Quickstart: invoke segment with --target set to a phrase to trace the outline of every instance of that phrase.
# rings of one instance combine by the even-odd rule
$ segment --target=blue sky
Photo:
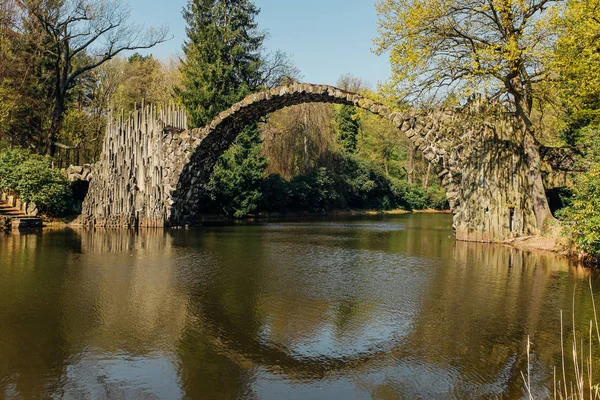
[[[281,50],[289,54],[303,75],[303,81],[313,83],[334,85],[341,74],[350,73],[363,79],[374,88],[378,82],[386,80],[391,72],[387,55],[378,57],[370,51],[373,47],[372,40],[377,34],[377,18],[374,6],[374,0],[255,0],[255,4],[262,9],[258,19],[259,27],[269,33],[266,47],[270,50]],[[151,26],[168,25],[173,39],[154,48],[151,52],[160,58],[167,58],[173,54],[181,54],[181,46],[185,38],[185,24],[180,13],[188,0],[130,0],[132,22]]]

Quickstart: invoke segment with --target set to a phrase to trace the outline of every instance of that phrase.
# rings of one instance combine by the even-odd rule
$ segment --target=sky
[[[260,29],[268,32],[268,38],[265,44],[268,51],[281,50],[288,54],[300,71],[304,82],[334,85],[342,74],[350,73],[364,80],[374,89],[378,82],[386,81],[390,74],[388,55],[377,56],[370,50],[374,47],[372,41],[377,35],[377,17],[373,0],[253,0],[261,10],[257,20]],[[182,55],[181,47],[185,38],[185,25],[181,12],[188,0],[129,0],[131,8],[131,22],[149,27],[165,25],[169,27],[172,39],[153,48],[150,52],[160,59],[167,59],[172,55]]]

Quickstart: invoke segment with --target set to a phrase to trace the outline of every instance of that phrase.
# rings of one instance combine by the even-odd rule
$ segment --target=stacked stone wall
[[[477,98],[464,108],[423,111],[398,112],[364,97],[329,86],[305,84],[294,84],[249,96],[220,114],[205,128],[187,130],[185,112],[169,109],[158,115],[155,107],[145,107],[129,118],[110,121],[103,145],[102,159],[92,167],[89,193],[84,202],[80,223],[91,225],[112,226],[143,226],[154,227],[190,225],[199,222],[202,188],[207,182],[218,158],[232,143],[245,126],[276,110],[303,103],[318,102],[352,105],[371,112],[391,122],[412,141],[430,163],[445,188],[454,216],[457,239],[473,241],[502,241],[517,236],[536,233],[522,150],[518,140],[518,129],[510,124],[513,119],[498,106]]]
[[[110,117],[103,143],[101,159],[94,165],[90,174],[91,183],[82,208],[82,214],[77,222],[85,225],[126,227],[131,226],[163,227],[168,220],[169,200],[169,193],[164,191],[166,187],[163,170],[168,161],[164,159],[163,142],[171,137],[173,130],[182,130],[186,128],[187,120],[183,111],[170,108],[158,113],[155,106],[143,106],[126,119],[122,115],[116,120]]]

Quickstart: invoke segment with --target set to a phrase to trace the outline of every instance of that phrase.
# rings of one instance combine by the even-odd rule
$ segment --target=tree
[[[340,145],[343,152],[348,154],[352,154],[356,153],[358,140],[359,128],[359,117],[355,107],[353,106],[342,105],[338,107],[336,115],[336,136],[337,140]]]
[[[185,58],[180,66],[183,77],[182,88],[178,92],[182,102],[188,111],[192,127],[203,127],[222,111],[228,108],[251,92],[257,90],[262,81],[261,72],[262,63],[259,51],[265,38],[264,34],[258,32],[255,18],[260,10],[249,0],[190,0],[183,13],[187,26],[186,30],[187,38],[183,48]]]
[[[255,212],[260,203],[261,197],[261,185],[266,165],[266,161],[261,152],[261,144],[260,133],[256,125],[251,125],[240,134],[232,148],[219,158],[207,187],[207,193],[211,203],[204,209],[210,209],[230,217],[240,218]]]
[[[289,180],[299,174],[304,174],[317,167],[331,167],[333,154],[335,150],[334,136],[335,128],[333,123],[334,115],[334,108],[330,104],[308,103],[285,108],[270,115],[266,123],[261,125],[261,130],[264,141],[263,153],[268,159],[267,173],[272,174],[278,174]]]
[[[265,88],[276,86],[287,80],[292,80],[298,75],[298,71],[285,54],[279,51],[263,56],[262,47],[265,35],[258,31],[255,19],[260,10],[249,0],[189,0],[183,14],[187,24],[187,39],[183,47],[185,58],[181,62],[182,83],[176,92],[181,102],[188,111],[192,127],[201,127],[211,122],[215,116],[252,92]],[[204,208],[238,217],[254,212],[259,203],[261,182],[266,166],[262,151],[262,142],[257,124],[251,124],[242,131],[231,148],[220,157],[204,193],[211,203]]]
[[[571,205],[562,211],[565,218],[572,222],[569,228],[571,238],[580,250],[600,262],[600,139],[600,128],[589,126],[582,129],[582,140],[586,147],[588,152],[587,156],[581,161],[581,167],[585,172],[577,175],[575,184],[573,188],[573,196]]]
[[[125,110],[127,113],[133,111],[136,104],[140,104],[142,101],[158,105],[166,105],[177,101],[178,99],[175,94],[175,90],[179,85],[179,74],[177,65],[172,62],[168,63],[162,63],[151,55],[145,56],[136,53],[125,60],[117,60],[120,64],[122,79],[116,91],[112,100],[112,105],[115,110]]]
[[[562,137],[570,144],[576,144],[581,135],[579,133],[580,129],[592,123],[600,124],[600,54],[597,50],[600,46],[600,0],[569,0],[566,11],[557,22],[560,34],[556,43],[552,66],[558,79],[553,89],[557,91],[565,114],[564,119],[568,122]]]
[[[515,0],[462,0],[442,2],[435,0],[378,0],[376,5],[379,18],[380,35],[375,41],[379,55],[390,50],[393,75],[388,90],[399,91],[408,97],[450,91],[466,95],[487,89],[494,98],[503,98],[514,112],[521,127],[520,137],[514,138],[522,143],[528,170],[528,180],[538,228],[542,229],[546,220],[552,217],[545,194],[540,167],[541,161],[531,117],[534,101],[540,100],[535,85],[548,79],[550,74],[547,63],[555,35],[550,22],[559,13],[558,1],[548,0],[519,1]]]
[[[338,106],[336,118],[336,137],[343,151],[349,154],[356,153],[357,148],[360,120],[357,108],[353,106]],[[368,84],[361,79],[350,74],[344,74],[337,80],[337,86],[343,90],[355,93],[359,93],[367,90]]]
[[[66,111],[67,98],[81,76],[105,63],[124,51],[150,48],[166,40],[167,32],[166,28],[145,30],[138,26],[132,25],[128,22],[129,11],[122,1],[116,0],[16,0],[25,14],[24,29],[39,25],[43,29],[45,44],[43,51],[49,62],[49,68],[52,72],[53,92],[53,106],[51,124],[48,133],[48,153],[53,157],[56,147],[56,138],[61,129]]]
[[[27,30],[22,29],[20,23],[22,16],[16,3],[11,0],[0,2],[0,50],[2,55],[0,63],[0,139],[11,145],[19,145],[39,151],[45,144],[45,140],[41,132],[49,127],[49,106],[52,102],[51,93],[52,93],[51,76],[47,70],[48,60],[41,49],[47,44],[40,24],[31,24]]]
[[[282,59],[276,54],[270,63],[266,63],[260,53],[265,36],[257,30],[255,18],[260,10],[249,0],[190,0],[183,13],[187,26],[187,39],[183,47],[185,58],[181,64],[182,84],[177,93],[188,112],[192,127],[201,127],[211,122],[214,117],[250,93],[257,90],[267,82],[274,82]],[[260,201],[260,186],[266,163],[261,155],[261,142],[257,124],[252,124],[244,129],[230,149],[219,158],[205,191],[212,204],[212,208],[229,216],[240,217],[254,211]]]

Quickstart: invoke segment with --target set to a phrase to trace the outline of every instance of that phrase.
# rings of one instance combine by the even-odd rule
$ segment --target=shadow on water
[[[575,297],[576,323],[585,329],[592,311],[587,281],[591,272],[568,266],[567,261],[551,253],[530,253],[502,246],[454,242],[449,215],[418,215],[323,219],[205,227],[191,230],[62,230],[33,235],[0,236],[0,397],[15,398],[79,397],[106,398],[377,398],[520,398],[524,396],[520,373],[526,370],[525,338],[531,334],[533,344],[533,382],[537,394],[545,394],[552,384],[552,367],[560,362],[560,309],[570,310]],[[600,281],[593,275],[594,293],[600,291]]]

